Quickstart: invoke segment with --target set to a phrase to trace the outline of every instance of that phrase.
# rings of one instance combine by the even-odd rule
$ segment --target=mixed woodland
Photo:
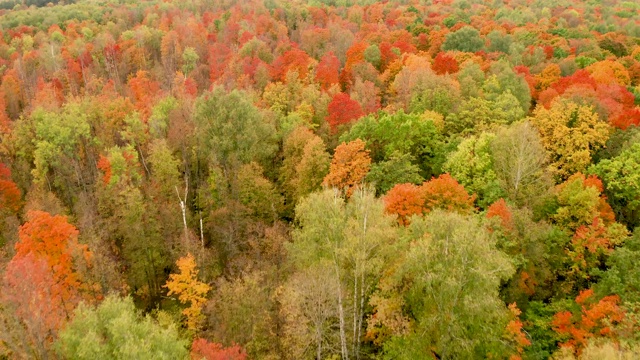
[[[0,2],[0,359],[352,359],[638,359],[640,355],[640,161],[640,2],[611,0],[143,0],[83,0],[59,2],[5,0]]]

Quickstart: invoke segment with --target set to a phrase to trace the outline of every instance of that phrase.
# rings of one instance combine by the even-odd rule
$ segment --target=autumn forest
[[[0,359],[380,360],[461,359],[640,359],[640,3],[632,0],[80,0],[72,1],[0,0]]]

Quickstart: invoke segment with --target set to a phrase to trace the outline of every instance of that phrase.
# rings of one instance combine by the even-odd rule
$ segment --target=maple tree
[[[323,185],[328,186],[332,186],[345,192],[347,197],[351,196],[357,186],[361,184],[370,169],[371,159],[369,156],[369,151],[365,149],[365,144],[361,139],[357,139],[348,143],[343,143],[337,146],[329,168],[329,172],[325,177],[323,181]]]
[[[240,346],[236,345],[230,347],[224,348],[219,344],[215,343],[211,343],[204,339],[200,338],[193,341],[190,355],[192,360],[244,360],[248,357],[246,353]]]
[[[347,124],[361,117],[364,113],[360,104],[345,93],[337,93],[328,105],[328,115],[326,119],[334,133],[339,126]]]
[[[209,285],[198,280],[198,271],[196,268],[195,258],[190,253],[186,256],[182,257],[176,261],[179,273],[170,275],[165,286],[168,290],[169,297],[174,294],[178,296],[178,300],[183,304],[190,304],[187,308],[182,311],[186,318],[186,325],[189,330],[196,331],[199,327],[202,320],[202,307],[207,300],[205,296],[211,289]]]
[[[476,195],[469,195],[465,188],[452,177],[447,172],[422,184],[422,188],[425,200],[425,207],[430,210],[437,208],[464,213],[472,211]]]
[[[623,309],[619,305],[619,297],[615,295],[606,296],[598,300],[594,297],[594,292],[592,289],[582,290],[575,300],[576,304],[580,306],[580,311],[573,312],[567,311],[560,312],[554,315],[552,324],[554,331],[563,336],[564,340],[559,346],[566,347],[579,354],[582,349],[586,346],[589,339],[596,337],[608,337],[612,338],[614,334],[611,327],[616,324],[621,322],[625,316]]]
[[[423,215],[427,210],[425,207],[425,195],[422,188],[413,184],[409,184],[397,184],[385,194],[384,198],[385,206],[385,211],[388,213],[398,215],[398,223],[405,226],[409,224],[409,217],[413,215]]]

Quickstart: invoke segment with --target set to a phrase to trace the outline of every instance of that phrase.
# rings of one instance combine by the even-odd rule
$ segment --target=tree
[[[15,258],[8,264],[3,280],[2,293],[0,300],[2,307],[0,311],[0,339],[4,347],[8,348],[16,358],[46,358],[52,354],[52,344],[57,335],[58,331],[66,322],[68,315],[64,300],[59,294],[57,290],[59,286],[55,281],[50,267],[44,259],[38,259],[33,253],[22,257]]]
[[[311,358],[314,354],[316,360],[320,360],[331,354],[332,350],[340,347],[340,338],[335,333],[334,329],[339,326],[339,315],[336,294],[340,285],[333,273],[330,262],[321,262],[321,263],[296,271],[287,281],[279,291],[278,298],[281,304],[280,315],[284,321],[283,328],[282,344],[288,359],[296,359]]]
[[[546,153],[541,143],[539,133],[529,122],[525,121],[500,130],[491,144],[491,152],[496,176],[501,186],[506,192],[509,198],[519,204],[523,204],[546,192],[551,186],[550,182],[545,171]]]
[[[306,269],[314,266],[326,264],[331,270],[331,276],[337,284],[334,295],[339,324],[335,335],[340,337],[340,355],[345,359],[353,357],[358,358],[361,351],[366,307],[370,293],[386,265],[389,255],[388,251],[395,237],[392,217],[384,214],[384,207],[381,200],[375,198],[373,191],[365,188],[356,190],[347,203],[334,190],[328,189],[322,192],[312,194],[301,202],[296,208],[296,219],[299,225],[293,234],[294,240],[290,247],[291,260],[297,269]]]
[[[63,306],[63,310],[69,315],[81,299],[81,295],[89,291],[96,291],[83,278],[82,269],[86,269],[90,264],[92,255],[87,246],[78,242],[78,230],[72,225],[68,223],[66,217],[58,215],[52,216],[46,212],[38,211],[28,211],[27,216],[28,221],[20,227],[19,235],[20,241],[15,245],[16,251],[15,259],[32,256],[36,259],[41,259],[45,261],[51,272],[55,285],[51,288],[52,296],[59,297],[59,301]]]
[[[450,50],[454,50],[466,52],[476,52],[480,50],[484,47],[484,41],[481,39],[480,34],[475,28],[469,26],[465,26],[454,32],[447,34],[445,41],[442,45],[442,49],[446,51]]]
[[[178,300],[183,304],[189,304],[188,308],[184,309],[182,313],[185,315],[187,328],[193,331],[197,331],[203,319],[202,308],[206,300],[206,295],[211,289],[209,285],[198,280],[198,272],[194,257],[190,253],[185,256],[177,260],[176,263],[180,272],[176,274],[171,274],[164,287],[169,290],[168,297],[174,294],[178,296]]]
[[[630,229],[640,225],[640,189],[637,184],[640,183],[640,144],[634,144],[629,149],[625,150],[617,156],[611,159],[604,159],[597,164],[590,167],[589,172],[596,174],[603,180],[606,195],[619,221],[626,224]]]
[[[424,179],[420,174],[420,168],[414,164],[415,160],[411,155],[394,152],[389,157],[389,159],[372,165],[371,170],[367,176],[367,181],[375,186],[377,194],[382,194],[387,192],[395,185],[401,183],[407,183],[420,184]]]
[[[0,212],[5,213],[15,213],[21,208],[21,191],[11,179],[11,173],[5,164],[0,163]]]
[[[555,101],[549,110],[541,106],[537,106],[531,119],[532,124],[538,129],[542,143],[549,156],[550,169],[557,180],[564,180],[574,173],[585,170],[590,163],[592,154],[604,145],[609,136],[609,125],[600,121],[590,106],[581,106],[571,102]]]
[[[409,224],[409,218],[413,215],[421,215],[427,212],[429,210],[425,206],[424,192],[421,187],[408,183],[403,184],[397,184],[385,194],[384,198],[385,206],[385,211],[390,214],[397,215],[398,223],[405,226]]]
[[[475,194],[470,196],[463,186],[447,173],[441,175],[437,178],[433,178],[422,185],[422,189],[424,193],[425,202],[425,206],[428,210],[439,209],[443,209],[449,211],[456,211],[462,213],[466,213],[473,210],[473,206],[476,196]]]
[[[504,195],[500,186],[494,169],[493,160],[491,152],[491,144],[495,139],[495,135],[488,133],[482,133],[479,137],[473,136],[462,141],[455,152],[451,153],[443,166],[443,170],[447,172],[467,189],[471,192],[479,195],[478,204],[484,208]]]
[[[64,358],[81,359],[174,359],[186,359],[188,355],[186,341],[179,338],[178,333],[174,326],[164,328],[148,315],[143,317],[137,313],[132,299],[128,297],[123,299],[110,294],[100,305],[95,308],[82,303],[75,312],[73,319],[60,333],[59,338],[56,343],[59,355]]]
[[[326,176],[329,170],[330,160],[330,155],[327,153],[324,141],[310,130],[304,126],[300,126],[292,131],[286,138],[283,145],[283,161],[279,178],[285,193],[285,205],[291,212],[299,199],[308,194],[320,188],[322,183],[322,179]]]
[[[384,335],[381,339],[385,359],[411,359],[429,356],[443,358],[473,358],[484,357],[491,353],[509,354],[509,348],[503,341],[503,335],[510,320],[509,311],[498,296],[500,284],[513,274],[513,268],[507,256],[496,248],[495,241],[476,219],[468,216],[436,210],[424,218],[417,219],[410,225],[404,249],[397,252],[396,263],[381,281],[371,302],[373,314],[369,321],[368,333]],[[405,322],[404,326],[398,327],[398,321]]]
[[[339,83],[339,71],[340,63],[337,57],[331,52],[327,52],[320,60],[316,68],[316,75],[315,77],[316,81],[320,83],[322,89],[327,90],[333,85]]]
[[[360,185],[369,171],[371,163],[368,150],[365,150],[365,144],[361,139],[357,139],[348,143],[342,143],[336,148],[328,173],[323,181],[323,185],[334,187],[345,192],[347,198],[351,196],[356,186]]]
[[[581,291],[575,299],[576,304],[580,307],[580,310],[575,312],[565,311],[560,312],[554,315],[552,324],[555,331],[563,337],[563,343],[560,344],[561,347],[566,347],[579,354],[582,348],[586,346],[589,339],[596,337],[613,337],[614,333],[611,328],[622,321],[625,315],[623,309],[618,305],[619,299],[618,295],[613,295],[604,297],[599,300],[593,299],[594,291],[591,289]]]
[[[337,93],[328,105],[328,115],[326,119],[330,126],[333,132],[336,132],[339,126],[348,124],[364,115],[360,104],[356,101],[350,98],[349,94],[341,93]]]
[[[272,222],[278,218],[278,214],[282,211],[283,203],[283,198],[272,183],[264,177],[262,167],[254,162],[242,165],[237,174],[237,181],[238,199],[243,205],[247,207],[252,217],[261,219],[267,222]]]
[[[204,339],[200,338],[193,341],[190,356],[192,360],[244,360],[248,357],[246,353],[240,346],[236,345],[230,347],[224,348],[219,344],[215,343],[211,343]]]
[[[459,69],[458,63],[455,58],[445,54],[444,52],[440,52],[435,58],[432,67],[435,72],[440,75],[447,74],[452,74],[457,73]]]
[[[237,162],[246,163],[253,161],[264,163],[274,154],[276,150],[274,125],[264,119],[259,111],[250,101],[245,94],[237,90],[227,93],[222,87],[216,87],[211,91],[204,94],[196,100],[194,118],[196,125],[196,132],[201,139],[201,143],[205,147],[200,151],[213,155],[212,159],[226,167],[235,166]]]
[[[396,157],[401,154],[413,157],[412,164],[420,167],[419,175],[426,179],[441,173],[442,154],[443,150],[442,137],[435,123],[434,115],[427,113],[422,115],[416,114],[407,114],[401,110],[394,113],[381,112],[377,116],[371,115],[365,117],[360,120],[346,133],[341,136],[340,140],[346,142],[358,139],[365,141],[370,152],[372,160],[376,163],[391,161],[392,157]]]

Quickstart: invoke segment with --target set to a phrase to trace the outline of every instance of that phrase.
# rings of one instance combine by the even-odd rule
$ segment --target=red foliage
[[[316,71],[316,75],[315,79],[320,83],[322,89],[326,90],[335,84],[339,83],[339,70],[340,64],[339,59],[332,53],[334,52],[329,52],[323,56],[317,66]]]
[[[424,207],[425,203],[424,192],[421,187],[408,183],[403,184],[398,184],[388,191],[383,199],[385,204],[385,211],[390,214],[393,214],[398,216],[397,222],[401,225],[409,225],[409,217],[418,214],[423,214],[428,210]]]
[[[232,57],[233,53],[230,48],[226,45],[218,42],[210,47],[209,52],[210,80],[212,84],[216,83],[220,79],[221,79]]]
[[[10,212],[17,213],[21,206],[21,192],[15,183],[11,179],[11,172],[4,164],[0,163],[0,210],[9,210]]]
[[[215,343],[211,343],[204,339],[200,338],[192,342],[191,359],[196,360],[200,360],[204,359],[209,360],[245,360],[247,357],[246,351],[237,344],[227,348],[223,348],[222,345]]]
[[[19,228],[19,242],[15,245],[16,251],[15,259],[31,256],[45,261],[51,270],[55,286],[51,289],[53,296],[59,296],[64,304],[67,311],[71,311],[79,301],[78,292],[84,285],[74,263],[74,257],[82,260],[87,267],[92,256],[85,245],[78,244],[78,230],[72,225],[68,223],[66,217],[58,215],[52,216],[48,213],[40,211],[29,211],[27,215],[28,221]]]
[[[440,52],[435,58],[432,68],[436,73],[441,75],[444,74],[452,74],[458,72],[459,68],[458,62],[453,57],[449,56],[442,52]]]
[[[359,103],[351,98],[347,93],[337,93],[328,105],[328,115],[326,120],[331,127],[332,131],[336,131],[338,126],[349,123],[354,120],[355,120],[364,115],[364,113]]]
[[[609,119],[611,125],[621,129],[626,130],[630,126],[640,126],[640,108],[636,107],[635,108],[629,109],[625,111],[621,114],[613,118]]]
[[[272,65],[271,72],[271,76],[278,81],[285,81],[287,72],[292,71],[297,71],[299,78],[306,78],[308,73],[309,67],[311,63],[311,59],[307,53],[302,50],[295,48],[293,48],[275,59]]]

